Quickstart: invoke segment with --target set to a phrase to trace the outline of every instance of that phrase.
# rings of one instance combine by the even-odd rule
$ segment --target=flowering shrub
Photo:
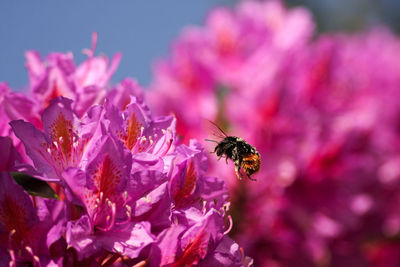
[[[3,136],[0,140],[0,199],[0,266],[23,266],[82,266],[251,266],[252,260],[244,255],[243,250],[226,234],[232,229],[232,219],[227,214],[229,206],[227,189],[222,179],[207,176],[207,159],[205,150],[199,142],[193,139],[188,145],[181,144],[176,135],[176,119],[172,116],[153,116],[145,103],[142,90],[134,80],[127,79],[109,89],[109,81],[118,64],[120,55],[116,55],[109,66],[106,57],[94,57],[94,51],[97,36],[94,34],[92,51],[87,51],[88,59],[76,68],[71,54],[53,53],[43,63],[37,52],[26,52],[30,82],[30,92],[26,94],[12,92],[4,82],[0,86],[0,132]]]
[[[399,126],[400,112],[397,102],[400,92],[400,39],[382,27],[355,34],[323,34],[315,37],[314,26],[310,14],[302,8],[287,9],[278,1],[259,2],[243,1],[236,9],[216,8],[208,16],[205,26],[187,28],[173,44],[170,56],[156,64],[149,99],[152,107],[163,115],[171,111],[177,118],[177,131],[185,140],[211,138],[206,120],[214,121],[231,135],[242,137],[257,148],[262,158],[261,170],[255,182],[237,180],[232,163],[218,162],[216,157],[210,156],[210,174],[228,178],[227,183],[234,200],[232,214],[236,223],[232,234],[254,259],[257,266],[398,266],[400,262],[399,254],[400,214],[397,208],[400,198],[400,171]]]

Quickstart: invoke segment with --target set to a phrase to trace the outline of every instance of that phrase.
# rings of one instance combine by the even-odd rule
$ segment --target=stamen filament
[[[229,221],[229,225],[227,229],[224,233],[224,235],[227,235],[232,229],[233,225],[233,221],[231,216],[229,215],[227,216]]]
[[[9,266],[12,267],[16,267],[17,265],[15,254],[14,250],[10,249],[8,251],[11,259],[9,263]]]

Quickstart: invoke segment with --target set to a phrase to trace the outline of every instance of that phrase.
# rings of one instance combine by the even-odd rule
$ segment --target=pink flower
[[[62,172],[69,167],[75,167],[80,164],[86,148],[96,129],[96,125],[90,124],[83,125],[73,111],[71,106],[72,101],[63,97],[59,97],[51,102],[49,107],[45,109],[42,115],[44,133],[35,128],[31,123],[20,120],[10,122],[17,137],[21,139],[25,146],[26,152],[31,158],[39,172],[43,173],[43,178],[49,180],[58,181],[62,180]]]
[[[37,197],[34,202],[21,186],[17,185],[9,173],[9,171],[16,171],[21,162],[21,158],[16,149],[12,146],[11,139],[2,137],[0,139],[0,147],[4,154],[0,161],[3,165],[0,170],[0,237],[3,241],[0,247],[1,265],[8,265],[17,266],[24,263],[29,263],[39,267],[42,264],[53,264],[60,258],[55,255],[51,255],[50,248],[61,236],[61,230],[65,223],[65,215],[63,203],[48,199],[44,199]]]
[[[60,53],[53,53],[48,55],[45,62],[42,61],[38,52],[29,50],[26,54],[27,61],[26,66],[28,70],[30,79],[30,86],[32,91],[32,95],[38,103],[43,109],[47,107],[52,99],[59,96],[67,97],[74,100],[75,110],[80,117],[89,107],[102,101],[105,95],[105,90],[112,75],[115,71],[119,63],[121,56],[120,54],[116,54],[109,65],[107,57],[94,57],[97,40],[97,33],[93,33],[93,41],[91,50],[84,51],[88,55],[88,59],[76,67],[71,53],[64,54]]]
[[[370,239],[387,240],[400,232],[399,216],[391,203],[398,203],[400,193],[398,189],[399,175],[398,161],[399,157],[398,125],[399,111],[396,100],[399,94],[399,63],[395,59],[399,55],[400,39],[382,27],[355,34],[325,34],[312,38],[314,26],[308,12],[302,8],[287,9],[278,1],[259,2],[245,1],[235,9],[217,8],[210,13],[204,27],[189,28],[173,43],[171,55],[157,64],[149,97],[152,107],[162,113],[172,112],[178,119],[177,130],[185,143],[191,138],[214,139],[206,130],[207,119],[216,123],[230,135],[242,137],[257,148],[262,157],[261,170],[256,176],[257,183],[237,181],[232,163],[218,162],[216,157],[210,156],[211,175],[226,177],[237,216],[233,218],[237,227],[233,235],[255,259],[257,265],[299,266],[365,264],[371,261],[364,247],[370,245]],[[205,150],[214,151],[212,142]]]
[[[231,251],[225,251],[221,246],[222,242],[234,245],[226,236],[223,237],[222,232],[224,225],[221,216],[216,210],[212,209],[204,215],[198,209],[187,209],[185,213],[176,215],[176,221],[183,219],[185,223],[181,224],[174,224],[160,234],[157,241],[152,247],[152,257],[151,266],[190,266],[194,265],[207,266],[211,264],[229,266],[248,266],[249,262],[241,262],[241,257],[240,253],[235,254]]]
[[[87,52],[89,58],[76,68],[72,54],[51,53],[43,63],[38,53],[30,51],[26,55],[30,82],[31,96],[11,92],[5,84],[0,84],[0,116],[7,125],[1,133],[9,135],[13,138],[0,137],[0,147],[4,153],[0,157],[0,220],[0,234],[3,244],[0,248],[1,263],[16,266],[27,263],[35,266],[76,265],[113,265],[130,266],[148,264],[169,264],[173,262],[176,266],[218,264],[225,266],[251,266],[252,260],[245,256],[240,246],[226,236],[233,226],[232,217],[227,213],[229,209],[228,195],[225,183],[219,178],[206,176],[208,164],[205,150],[198,141],[192,140],[189,146],[181,144],[176,132],[177,119],[173,116],[153,116],[144,99],[144,93],[135,80],[128,78],[116,85],[110,86],[109,81],[118,64],[119,53],[109,65],[106,57],[93,57],[98,35],[94,35],[92,49]],[[18,154],[12,143],[15,143],[22,156]],[[174,247],[167,248],[168,243]]]
[[[139,263],[143,261],[157,262],[159,255],[150,253],[150,249],[157,240],[161,241],[165,231],[174,231],[176,223],[184,224],[183,241],[187,234],[189,239],[180,249],[186,250],[177,260],[177,264],[196,264],[202,261],[222,261],[226,266],[233,262],[239,266],[248,265],[252,262],[238,251],[240,247],[230,239],[224,238],[232,226],[231,216],[226,214],[229,208],[225,183],[219,179],[205,176],[207,169],[207,159],[202,145],[193,139],[189,147],[177,143],[175,128],[176,120],[173,116],[153,117],[142,99],[131,96],[131,102],[121,111],[108,100],[102,105],[94,106],[80,119],[75,114],[72,100],[62,97],[55,98],[42,114],[44,133],[35,127],[31,123],[17,120],[10,123],[15,133],[23,142],[28,155],[33,161],[35,170],[25,164],[12,150],[9,154],[15,163],[7,163],[4,168],[18,168],[47,181],[56,181],[55,187],[61,201],[54,200],[42,201],[38,211],[45,222],[54,222],[54,227],[47,226],[47,246],[41,257],[33,255],[41,261],[49,255],[59,262],[74,264],[85,261],[102,262],[105,257],[111,257],[110,262],[125,261]],[[206,228],[210,219],[210,226],[218,222],[211,234]],[[223,244],[234,246],[236,250],[226,250]],[[11,143],[9,139],[3,146],[6,152]],[[214,244],[206,248],[209,241]],[[227,218],[227,227],[223,218]]]
[[[121,54],[116,54],[109,64],[107,57],[95,57],[94,53],[97,41],[97,34],[94,32],[93,37],[92,49],[84,51],[88,56],[87,60],[83,62],[76,68],[72,53],[50,53],[43,62],[38,52],[30,51],[26,52],[26,65],[29,75],[29,83],[28,92],[22,93],[11,92],[6,83],[0,83],[0,118],[2,118],[0,125],[0,134],[5,135],[10,135],[13,139],[14,144],[25,160],[29,161],[18,138],[15,137],[8,124],[9,121],[21,119],[31,123],[40,130],[43,128],[40,118],[43,110],[47,108],[52,100],[60,96],[67,97],[74,100],[73,107],[75,114],[80,117],[93,105],[101,103],[104,101],[106,94],[110,94],[115,101],[122,102],[126,105],[129,101],[128,92],[140,94],[140,88],[133,79],[128,79],[108,92],[106,90],[110,87],[109,82],[113,73],[115,72],[121,57]]]
[[[213,207],[218,209],[222,208],[228,197],[224,183],[217,179],[205,176],[208,167],[207,158],[201,144],[194,140],[191,140],[189,147],[180,145],[182,146],[177,147],[177,156],[175,159],[175,163],[177,167],[172,174],[172,175],[169,185],[170,194],[173,200],[175,207],[179,209],[201,204],[200,199],[204,202],[205,207],[209,208]]]

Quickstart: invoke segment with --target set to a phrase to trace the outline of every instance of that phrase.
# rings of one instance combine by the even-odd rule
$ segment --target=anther
[[[125,208],[126,206],[127,212],[131,213],[132,207],[131,209],[130,205],[126,205]]]
[[[33,259],[36,264],[35,266],[36,266],[40,267],[41,266],[39,257],[35,255],[34,254]]]
[[[11,267],[15,267],[17,266],[16,261],[15,253],[14,250],[10,249],[8,250],[11,260],[9,263],[9,266]]]
[[[9,234],[9,238],[11,239],[12,237],[16,232],[16,230],[14,229],[12,229]]]

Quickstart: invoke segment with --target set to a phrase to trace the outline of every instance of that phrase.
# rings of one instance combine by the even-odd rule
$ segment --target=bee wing
[[[209,120],[208,119],[206,125],[207,133],[211,136],[213,136],[217,138],[218,139],[223,139],[227,137],[228,135],[215,123]]]

